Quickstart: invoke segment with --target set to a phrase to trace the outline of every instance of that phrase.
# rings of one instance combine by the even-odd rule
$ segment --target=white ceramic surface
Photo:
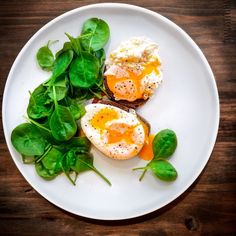
[[[203,54],[190,37],[176,25],[161,15],[139,7],[129,5],[108,3],[87,6],[70,11],[54,19],[38,31],[28,42],[21,51],[15,61],[8,76],[3,99],[3,123],[5,136],[9,150],[16,165],[29,184],[45,198],[59,207],[75,214],[91,218],[112,220],[132,218],[157,210],[174,200],[190,186],[202,171],[208,160],[212,151],[218,131],[219,115],[219,103],[217,89],[213,74]],[[24,121],[22,115],[26,112],[29,96],[28,91],[33,89],[49,77],[49,73],[42,71],[36,64],[35,56],[39,47],[46,44],[48,40],[59,40],[59,43],[53,45],[53,51],[58,50],[66,40],[65,31],[75,36],[79,35],[82,22],[91,17],[103,18],[110,25],[111,35],[110,40],[106,48],[107,54],[122,41],[134,36],[147,36],[160,45],[160,53],[163,63],[164,82],[152,98],[138,111],[152,124],[151,132],[155,133],[162,129],[167,128],[173,129],[178,137],[178,148],[170,161],[176,168],[179,174],[178,179],[172,183],[161,182],[150,173],[146,175],[143,181],[139,183],[140,172],[130,170],[135,167],[142,166],[147,162],[141,160],[137,157],[127,161],[118,161],[109,159],[96,150],[92,150],[95,157],[95,165],[113,183],[111,188],[93,172],[82,173],[78,179],[75,187],[62,175],[49,182],[42,179],[36,174],[33,165],[23,165],[20,156],[13,148],[10,141],[10,134],[14,127]]]

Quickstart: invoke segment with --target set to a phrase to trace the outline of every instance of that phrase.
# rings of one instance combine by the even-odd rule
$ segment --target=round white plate
[[[139,216],[157,210],[174,200],[188,188],[198,176],[206,164],[212,151],[218,131],[219,115],[219,103],[217,89],[213,74],[208,63],[200,49],[186,33],[168,19],[154,12],[133,5],[107,3],[109,4],[99,4],[82,7],[63,14],[50,22],[38,31],[27,43],[21,51],[15,61],[8,76],[3,99],[3,126],[8,147],[15,163],[22,174],[32,187],[50,202],[65,210],[84,217],[110,220],[125,219]],[[49,73],[42,71],[37,65],[35,57],[37,50],[49,40],[59,40],[59,43],[53,45],[53,51],[58,50],[67,39],[63,32],[76,36],[80,34],[82,24],[87,18],[96,17],[104,19],[110,25],[111,35],[110,40],[106,48],[107,53],[118,46],[120,42],[134,36],[146,36],[159,44],[163,67],[164,82],[158,89],[155,94],[139,111],[151,124],[151,132],[155,133],[162,129],[167,128],[173,129],[178,137],[178,147],[170,162],[177,168],[179,176],[176,181],[172,183],[161,182],[150,173],[146,175],[142,182],[139,182],[140,171],[133,172],[132,168],[142,166],[147,163],[137,157],[127,161],[118,161],[109,159],[94,149],[95,165],[113,183],[111,188],[94,173],[88,172],[80,175],[74,187],[63,174],[52,181],[46,181],[40,178],[36,173],[33,165],[26,165],[22,163],[20,155],[14,149],[10,141],[10,136],[13,128],[24,121],[23,114],[25,114],[29,98],[28,91],[33,89],[49,77]]]

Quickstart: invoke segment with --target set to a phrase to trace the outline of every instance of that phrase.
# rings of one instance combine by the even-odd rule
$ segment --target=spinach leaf
[[[70,151],[80,153],[84,153],[89,151],[90,150],[91,144],[89,140],[85,137],[72,137],[71,139],[65,142],[61,143],[59,144],[61,145],[56,146],[56,148],[64,152],[68,152]]]
[[[39,65],[43,70],[50,71],[53,69],[54,61],[54,56],[50,49],[49,48],[49,44],[50,40],[47,45],[40,48],[37,53],[36,56],[37,60]]]
[[[20,153],[25,156],[30,156],[41,155],[45,152],[46,142],[40,131],[37,127],[32,124],[28,123],[24,123],[19,125],[12,131],[11,137],[11,141],[16,150]]]
[[[160,160],[155,160],[151,161],[148,165],[148,169],[149,167],[155,175],[155,176],[164,181],[172,181],[176,180],[177,176],[178,175],[176,170],[168,161],[159,159]]]
[[[55,170],[50,170],[44,167],[44,165],[40,162],[38,163],[36,163],[35,166],[36,171],[38,175],[46,180],[50,180],[54,179],[57,175],[58,174],[53,171]]]
[[[47,89],[41,84],[34,90],[30,97],[29,103],[27,109],[27,113],[30,118],[35,119],[39,119],[50,116],[53,110],[52,98],[51,100],[47,93]]]
[[[70,81],[73,86],[78,87],[84,88],[88,88],[95,84],[97,82],[99,71],[99,62],[97,58],[91,54],[86,52],[81,52],[78,57],[74,59],[70,66],[69,73]]]
[[[176,135],[173,131],[169,129],[165,129],[165,130],[160,131],[155,137],[153,141],[153,149],[154,157],[155,159],[160,158],[167,158],[171,156],[174,152],[177,146],[177,139]]]
[[[56,58],[60,56],[59,55],[66,51],[70,51],[68,50],[72,49],[71,43],[69,42],[65,42],[62,49],[57,52],[56,54]]]
[[[61,141],[66,141],[73,137],[75,134],[77,130],[77,126],[75,121],[69,109],[66,107],[57,104],[55,86],[53,86],[53,90],[55,107],[54,111],[50,119],[49,125],[52,133],[52,135],[56,140]]]
[[[154,159],[148,163],[145,167],[135,168],[132,170],[143,170],[143,172],[139,179],[141,181],[144,177],[148,169],[152,170],[153,173],[160,179],[166,181],[174,181],[177,177],[177,172],[173,166],[167,161],[165,159],[171,156],[174,152],[177,146],[177,138],[175,132],[171,130],[167,129],[165,129],[156,134],[156,135],[153,141],[153,145],[152,146],[154,155]]]
[[[85,116],[86,111],[84,105],[81,104],[76,101],[77,100],[72,99],[69,108],[75,120],[79,120],[84,114]]]
[[[56,149],[57,148],[52,147],[43,158],[41,162],[46,169],[54,171],[54,173],[58,173],[62,171],[61,164],[61,162],[63,158],[63,153]]]
[[[81,34],[82,36],[86,34],[88,34],[88,36],[86,37],[82,37],[81,40],[82,45],[85,50],[90,52],[91,50],[93,51],[97,51],[102,48],[104,47],[108,40],[110,35],[110,32],[108,24],[104,21],[100,19],[96,18],[91,18],[84,23]]]
[[[62,163],[63,168],[64,172],[65,172],[69,173],[67,172],[71,171],[71,167],[75,165],[75,161],[76,155],[75,157],[74,149],[70,150],[69,150],[64,157]]]
[[[68,38],[69,38],[71,46],[74,51],[77,55],[79,55],[81,51],[80,39],[79,38],[75,38],[70,35],[67,33],[65,33]]]
[[[68,50],[63,52],[56,58],[52,74],[51,79],[49,82],[50,85],[53,84],[55,79],[59,76],[64,73],[70,64],[73,58],[73,52],[72,50]]]
[[[94,55],[99,61],[101,69],[104,65],[105,60],[106,56],[105,51],[103,48],[99,50],[94,52]]]
[[[111,186],[111,184],[109,180],[94,167],[93,162],[93,156],[91,154],[87,153],[88,154],[80,154],[76,155],[75,165],[71,167],[73,168],[72,169],[78,173],[80,173],[84,171],[91,170],[95,172],[97,174],[106,182]]]
[[[57,140],[60,141],[64,141],[68,140],[75,135],[75,134],[77,130],[77,126],[75,121],[69,109],[68,108],[63,106],[57,105],[51,117],[50,122],[50,128],[52,132],[53,137]]]
[[[48,96],[53,99],[53,89],[52,85],[54,86],[55,86],[56,95],[57,101],[59,101],[65,98],[67,94],[69,86],[68,83],[68,79],[66,75],[64,74],[60,75],[62,76],[57,77],[51,86],[48,87]]]
[[[86,112],[85,109],[84,105],[77,101],[79,99],[71,99],[70,97],[66,97],[62,102],[61,104],[66,106],[67,107],[68,107],[72,114],[75,120],[77,120],[81,118],[85,113]]]

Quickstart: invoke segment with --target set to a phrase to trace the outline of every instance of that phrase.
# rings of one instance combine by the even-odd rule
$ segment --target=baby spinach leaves
[[[169,129],[164,129],[166,130],[163,130],[156,135],[153,141],[153,151],[155,158],[167,158],[171,156],[174,152],[177,146],[177,139],[176,135],[173,131]]]
[[[30,97],[29,103],[27,109],[27,113],[30,118],[35,119],[39,119],[47,117],[51,114],[53,110],[52,103],[52,99],[48,96],[47,89],[42,85],[40,85],[34,90]]]
[[[73,58],[74,53],[73,52],[72,50],[68,50],[64,52],[63,52],[56,58],[55,63],[52,74],[50,82],[53,83],[57,77],[64,73],[70,64]]]
[[[99,62],[97,58],[91,54],[86,52],[81,52],[79,56],[72,62],[69,73],[70,79],[71,82],[74,87],[89,88],[97,82],[97,80],[99,73]]]
[[[54,61],[54,56],[52,52],[49,48],[50,40],[46,45],[40,48],[37,53],[36,57],[39,65],[43,70],[50,71],[53,69]]]
[[[60,105],[58,105],[56,98],[56,93],[55,86],[53,86],[53,93],[54,97],[55,107],[54,111],[50,119],[50,121],[49,125],[52,132],[53,137],[57,140],[60,141],[66,141],[73,137],[75,134],[77,130],[77,126],[75,120],[70,111],[68,108]]]
[[[76,176],[82,172],[90,170],[94,171],[110,185],[110,181],[100,173],[93,165],[93,156],[89,153],[91,144],[86,137],[75,137],[78,128],[76,123],[85,113],[84,102],[88,99],[95,97],[100,97],[103,90],[103,69],[105,57],[105,52],[103,48],[109,38],[109,26],[102,20],[94,18],[85,22],[81,34],[75,38],[66,33],[70,42],[65,42],[62,49],[57,52],[54,56],[49,47],[51,42],[49,41],[46,46],[41,47],[38,51],[36,56],[39,66],[44,70],[51,71],[52,73],[48,80],[41,84],[31,93],[27,110],[28,117],[25,117],[29,123],[24,123],[18,126],[12,131],[11,140],[14,147],[22,156],[22,162],[35,164],[35,168],[38,175],[47,180],[53,179],[63,171],[73,185],[76,182],[71,177],[72,172]]]
[[[95,52],[104,47],[108,40],[110,35],[110,32],[109,27],[106,22],[100,19],[96,18],[91,18],[84,23],[82,30],[82,35],[90,34],[89,35],[89,36],[82,38],[81,42],[83,47],[85,48],[85,50],[90,52],[91,50]]]
[[[75,164],[72,168],[72,169],[78,173],[83,172],[88,170],[92,170],[93,171],[101,177],[105,181],[111,186],[111,184],[109,180],[94,167],[93,162],[93,157],[92,155],[87,153],[88,154],[82,154],[76,155]]]
[[[152,171],[155,175],[157,177],[162,180],[167,181],[174,181],[177,177],[177,171],[175,169],[168,161],[159,159],[157,160],[153,159],[155,160],[151,161],[148,165],[148,168],[152,170]]]
[[[156,135],[153,141],[153,148],[154,158],[144,167],[136,168],[132,170],[143,170],[143,172],[139,180],[141,181],[143,178],[147,170],[151,170],[155,176],[161,180],[166,181],[174,181],[177,177],[177,172],[175,168],[166,160],[168,158],[173,154],[176,149],[177,145],[177,138],[175,132],[171,130],[167,129],[165,129],[156,134]]]
[[[46,145],[46,141],[42,135],[40,131],[35,125],[28,123],[24,123],[19,125],[12,131],[11,137],[11,141],[16,150],[23,155],[28,156],[42,155],[44,153]]]

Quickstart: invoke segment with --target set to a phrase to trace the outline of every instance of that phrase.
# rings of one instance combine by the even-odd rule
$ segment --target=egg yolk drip
[[[119,142],[123,140],[127,143],[132,144],[130,143],[134,143],[134,141],[132,137],[134,132],[134,130],[137,126],[138,125],[134,126],[123,123],[114,123],[108,126],[107,127],[107,122],[119,119],[120,116],[119,113],[112,109],[106,108],[104,108],[94,115],[90,122],[93,128],[98,129],[101,131],[106,131],[108,139],[108,143],[115,143]]]
[[[154,156],[153,152],[152,143],[155,136],[155,135],[152,134],[148,136],[143,147],[139,153],[140,154],[138,154],[140,158],[147,161],[152,160]]]
[[[144,129],[145,135],[145,142],[143,147],[139,153],[140,154],[138,154],[140,158],[147,161],[152,160],[154,156],[153,152],[152,143],[155,136],[156,135],[150,134],[149,136],[149,129],[147,125],[141,120],[140,121]]]
[[[152,62],[146,65],[141,74],[138,75],[129,69],[126,69],[128,76],[119,78],[113,75],[107,75],[106,77],[107,85],[114,95],[116,99],[121,100],[123,100],[134,101],[138,99],[142,99],[144,94],[144,89],[141,83],[144,76],[151,74],[153,71],[157,74],[159,74],[158,66],[160,66],[160,62],[157,60],[154,62]]]

